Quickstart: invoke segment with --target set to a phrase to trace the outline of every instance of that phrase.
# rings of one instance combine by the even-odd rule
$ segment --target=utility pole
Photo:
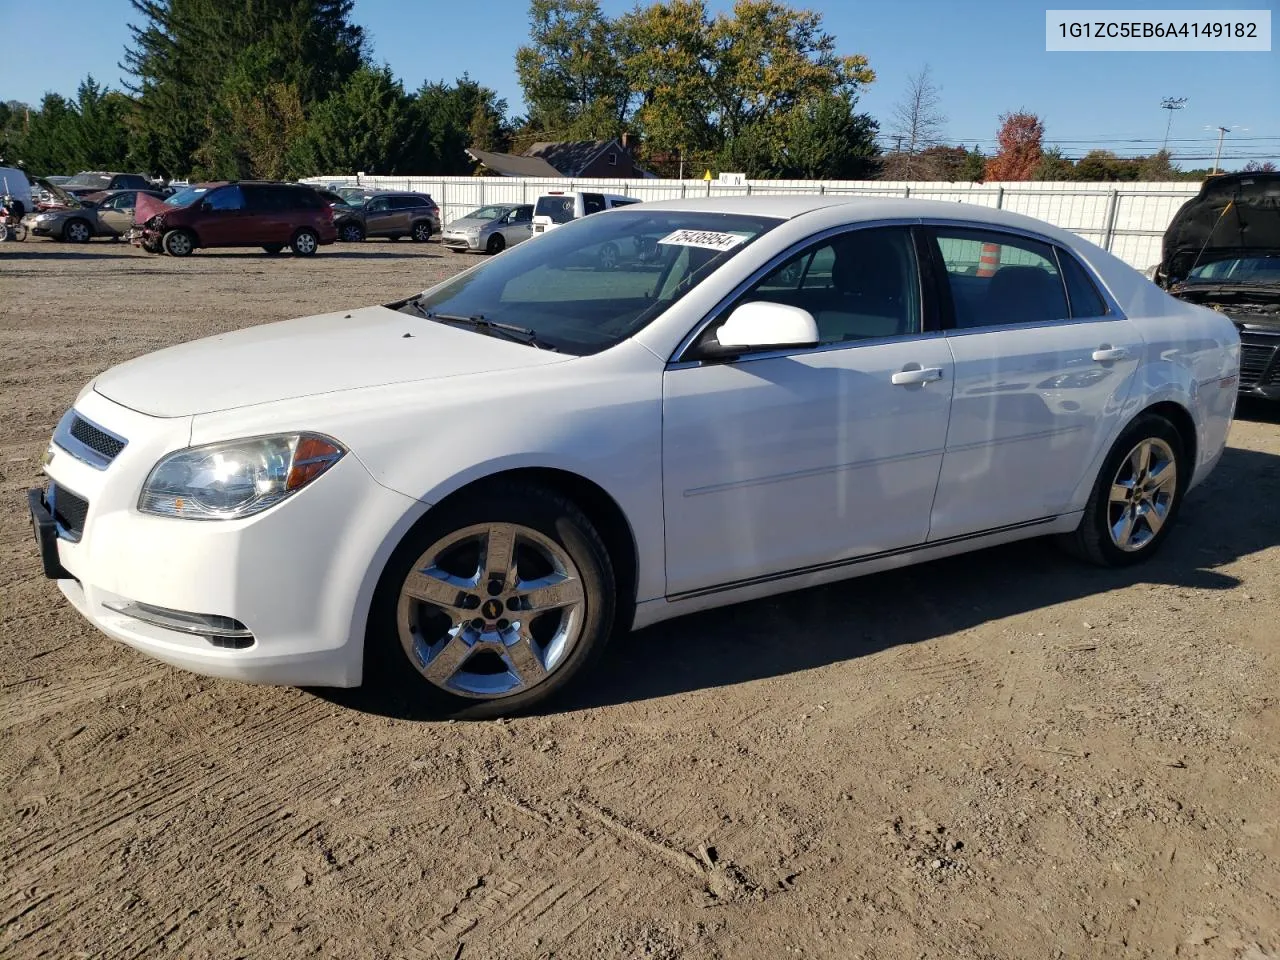
[[[1173,114],[1177,110],[1183,109],[1189,99],[1185,97],[1177,98],[1167,97],[1162,99],[1161,104],[1161,109],[1168,111],[1168,119],[1162,152],[1167,152]]]
[[[1218,126],[1219,136],[1212,174],[1217,174],[1219,171],[1219,164],[1223,142],[1225,135],[1229,132],[1229,128],[1222,126]]]

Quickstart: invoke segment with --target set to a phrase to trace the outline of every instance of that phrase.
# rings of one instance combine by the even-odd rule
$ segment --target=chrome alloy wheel
[[[534,529],[513,523],[493,523],[462,528],[437,541],[414,564],[401,588],[397,611],[397,625],[401,643],[412,664],[434,685],[450,693],[480,699],[499,698],[522,692],[548,679],[567,659],[580,638],[584,615],[585,592],[578,569],[564,548]]]
[[[1136,552],[1144,548],[1160,531],[1169,515],[1177,493],[1177,467],[1175,455],[1168,443],[1156,437],[1148,437],[1137,444],[1121,463],[1110,489],[1108,523],[1112,542],[1123,551]]]

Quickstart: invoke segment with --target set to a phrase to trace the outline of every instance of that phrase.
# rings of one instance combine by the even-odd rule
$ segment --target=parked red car
[[[160,202],[139,199],[135,212],[136,227],[130,238],[150,252],[162,252],[181,257],[201,247],[261,246],[267,253],[278,253],[288,245],[296,255],[312,256],[320,246],[334,243],[337,237],[332,208],[316,190],[305,185],[259,181],[205,183],[182,190]]]

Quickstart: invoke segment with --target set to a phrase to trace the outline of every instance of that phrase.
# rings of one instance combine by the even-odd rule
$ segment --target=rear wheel
[[[189,231],[181,229],[170,230],[165,234],[162,242],[164,250],[171,256],[182,257],[190,255],[195,247],[194,237]]]
[[[262,245],[262,249],[267,253],[272,255],[279,254],[284,248],[285,244],[275,243],[267,244]]]
[[[63,239],[75,243],[86,243],[93,237],[93,229],[86,221],[79,219],[71,219],[63,226]]]
[[[598,254],[598,263],[600,268],[604,270],[611,270],[617,267],[619,260],[620,252],[616,244],[612,242],[606,242],[600,248]]]
[[[463,497],[444,511],[429,515],[400,545],[383,573],[371,611],[365,650],[386,681],[399,685],[436,715],[478,718],[509,714],[535,707],[562,690],[599,655],[613,626],[616,590],[610,558],[597,531],[574,503],[538,486],[502,483]]]
[[[494,234],[488,241],[486,249],[489,254],[494,255],[502,252],[506,247],[505,238],[500,234]]]
[[[1180,434],[1169,421],[1156,414],[1145,414],[1136,419],[1117,440],[1101,469],[1077,531],[1062,538],[1063,545],[1074,555],[1102,566],[1125,566],[1140,562],[1153,554],[1168,535],[1178,513],[1189,476],[1190,465],[1185,462],[1184,446]]]
[[[430,223],[423,221],[414,224],[412,228],[412,239],[417,242],[428,242],[432,234],[432,229]]]
[[[317,234],[308,228],[302,228],[295,232],[290,245],[295,255],[304,256],[310,256],[315,254],[319,245],[319,240]]]

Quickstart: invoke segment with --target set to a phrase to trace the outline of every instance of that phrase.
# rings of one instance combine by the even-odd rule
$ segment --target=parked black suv
[[[1162,261],[1156,272],[1155,281],[1180,299],[1207,306],[1227,315],[1235,324],[1241,336],[1240,394],[1280,400],[1280,173],[1235,173],[1212,177],[1203,184],[1199,194],[1179,209],[1164,236]]]

